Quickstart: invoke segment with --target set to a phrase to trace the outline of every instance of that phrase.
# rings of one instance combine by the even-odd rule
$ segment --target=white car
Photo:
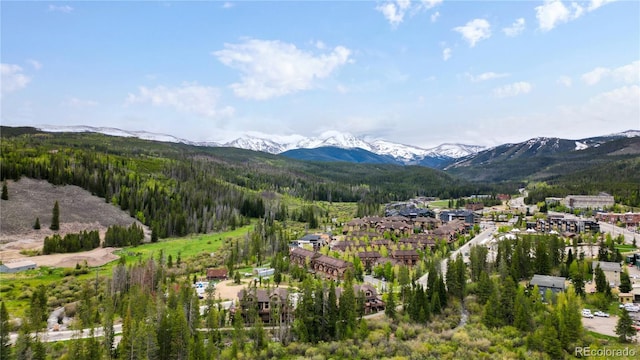
[[[609,315],[610,314],[601,311],[598,311],[594,313],[595,316],[602,317],[607,317],[608,319]]]
[[[624,307],[628,312],[640,312],[640,306],[633,304],[625,304]]]
[[[583,309],[582,312],[582,316],[585,317],[589,318],[593,318],[594,316],[589,309]]]

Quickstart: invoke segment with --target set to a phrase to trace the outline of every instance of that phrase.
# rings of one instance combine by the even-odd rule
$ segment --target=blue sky
[[[575,139],[640,128],[640,1],[404,1],[273,1],[121,2],[1,1],[1,121],[3,125],[91,125],[165,133],[192,140],[227,141],[246,133],[277,138],[297,135],[316,136],[332,130],[429,148],[445,142],[488,145],[523,141],[533,137],[551,136]]]

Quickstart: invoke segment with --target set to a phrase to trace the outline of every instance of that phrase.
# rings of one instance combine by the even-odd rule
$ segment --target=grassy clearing
[[[429,207],[432,208],[448,208],[449,203],[449,199],[444,199],[442,200],[432,201],[428,203]]]
[[[88,274],[74,275],[69,275],[70,269],[43,267],[28,271],[12,274],[0,274],[0,298],[5,302],[8,312],[14,317],[21,317],[27,309],[32,290],[41,285],[47,286],[50,296],[56,291],[56,287],[69,285],[67,283],[72,280],[79,282],[97,277],[111,277],[113,267],[117,265],[117,260],[104,265],[89,269]],[[209,253],[218,251],[225,239],[242,237],[253,229],[253,225],[248,225],[229,232],[201,235],[197,235],[181,238],[166,239],[159,242],[121,249],[115,253],[124,258],[129,263],[155,256],[163,250],[167,256],[172,255],[174,263],[179,253],[183,262],[204,252]],[[74,291],[79,289],[74,286]]]

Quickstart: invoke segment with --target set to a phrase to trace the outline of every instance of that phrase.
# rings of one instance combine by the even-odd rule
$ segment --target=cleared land
[[[79,187],[70,185],[56,186],[45,181],[23,178],[17,182],[7,181],[9,200],[0,200],[0,260],[5,262],[25,258],[20,252],[24,250],[34,250],[41,249],[45,237],[54,234],[50,229],[53,205],[58,200],[60,211],[60,229],[57,233],[63,236],[68,233],[75,233],[85,230],[98,230],[102,238],[108,227],[112,225],[128,226],[134,222],[142,225],[148,238],[150,233],[146,227],[117,207]],[[86,260],[90,266],[98,266],[118,258],[112,254],[113,249],[97,249],[87,252],[29,257],[40,266],[73,266]],[[40,218],[41,230],[33,229],[36,218]]]

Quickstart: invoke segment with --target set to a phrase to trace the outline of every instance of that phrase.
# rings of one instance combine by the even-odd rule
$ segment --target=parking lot
[[[608,318],[595,316],[592,318],[582,317],[582,322],[585,330],[592,331],[602,334],[617,337],[615,330],[618,320],[618,316],[612,315]],[[628,267],[628,270],[632,283],[636,283],[640,284],[640,270],[634,267]],[[585,291],[588,293],[595,292],[595,284],[593,282],[585,284]],[[640,327],[640,313],[629,313],[634,320],[634,324]],[[636,336],[636,342],[640,337],[640,336]]]

